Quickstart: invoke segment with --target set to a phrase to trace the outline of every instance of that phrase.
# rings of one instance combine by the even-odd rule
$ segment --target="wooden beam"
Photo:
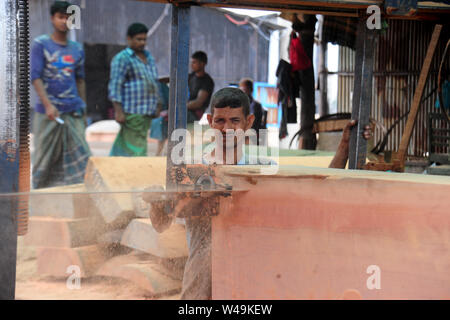
[[[409,144],[414,126],[420,106],[420,103],[426,83],[428,76],[431,64],[434,54],[439,38],[442,29],[442,25],[436,25],[433,32],[422,68],[418,83],[414,94],[413,101],[408,117],[405,128],[400,143],[399,150],[397,154],[396,159],[394,159],[394,164],[400,167],[401,170],[403,170],[406,157],[407,153],[407,149]]]
[[[173,0],[169,2],[175,5],[187,3],[204,6],[232,6],[242,8],[264,7],[268,8],[269,7],[281,10],[287,6],[296,7],[312,7],[335,8],[344,8],[361,9],[366,8],[371,5],[382,5],[382,0],[368,0],[364,1],[360,0],[329,0],[309,1],[287,0],[280,0],[276,1],[270,0],[200,0]],[[170,1],[154,0],[139,0],[141,1],[167,3]]]
[[[313,132],[316,133],[323,132],[327,132],[342,131],[348,123],[351,120],[347,119],[342,119],[338,120],[331,120],[319,121],[314,123]]]
[[[339,299],[350,289],[358,290],[364,300],[371,299],[442,299],[450,296],[450,288],[441,284],[450,283],[449,262],[449,236],[450,181],[447,177],[405,173],[401,174],[378,172],[281,166],[277,175],[256,174],[247,166],[231,166],[223,169],[243,173],[234,175],[232,184],[250,190],[244,194],[233,198],[232,206],[224,203],[220,214],[212,219],[211,241],[212,277],[212,299]],[[371,264],[381,267],[381,290],[370,290],[367,286],[367,269]]]

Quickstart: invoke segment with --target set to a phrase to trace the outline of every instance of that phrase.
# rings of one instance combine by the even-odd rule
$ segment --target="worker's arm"
[[[165,211],[166,201],[155,201],[151,203],[151,208],[149,212],[149,216],[153,227],[154,227],[156,231],[160,233],[166,230],[171,224],[173,219],[171,215],[170,217]]]
[[[187,105],[188,110],[196,110],[202,108],[204,104],[207,100],[209,96],[209,95],[208,91],[204,90],[200,90],[198,93],[197,98],[194,100],[188,102]]]
[[[59,117],[59,113],[56,107],[52,104],[47,95],[43,82],[40,78],[35,78],[32,83],[45,109],[46,113],[47,116],[49,120],[55,120],[56,117]]]
[[[118,102],[114,101],[113,100],[113,104],[115,116],[115,120],[119,123],[121,123],[121,124],[125,122],[125,114],[123,111],[122,104]]]
[[[125,115],[122,104],[123,99],[122,94],[122,88],[125,82],[125,81],[129,66],[127,60],[122,56],[115,56],[112,61],[111,64],[110,80],[108,85],[109,97],[113,104],[115,115],[115,120],[119,123],[125,123]]]
[[[169,228],[173,220],[173,217],[181,217],[192,216],[195,212],[200,210],[203,205],[203,201],[207,201],[206,198],[192,198],[189,196],[183,196],[181,193],[179,200],[175,200],[173,209],[170,215],[166,212],[166,206],[172,203],[172,200],[165,200],[155,201],[151,202],[151,208],[149,214],[151,221],[153,226],[157,232],[162,232],[168,228]]]
[[[332,161],[329,166],[329,168],[336,168],[345,169],[346,164],[348,159],[349,151],[350,132],[352,127],[356,125],[356,120],[350,120],[347,124],[343,131],[343,135],[335,155]],[[369,125],[364,128],[363,136],[367,141],[372,135],[371,129]]]

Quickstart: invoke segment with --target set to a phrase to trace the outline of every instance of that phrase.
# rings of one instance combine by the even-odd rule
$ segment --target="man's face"
[[[128,36],[127,38],[129,47],[133,50],[139,52],[140,52],[144,51],[146,44],[147,38],[147,34],[145,33],[139,33],[141,34],[137,34],[132,37]]]
[[[204,70],[205,64],[202,62],[196,59],[191,58],[191,70],[196,73],[196,72],[200,72]]]
[[[227,107],[223,108],[215,108],[212,115],[208,114],[207,116],[210,127],[218,130],[222,133],[223,149],[230,148],[234,148],[241,145],[243,141],[243,137],[235,137],[233,145],[226,145],[226,136],[227,130],[231,129],[235,131],[239,129],[243,130],[244,132],[250,128],[251,128],[254,120],[254,115],[250,114],[246,117],[244,114],[243,108],[234,108]]]
[[[67,22],[69,15],[64,13],[56,12],[51,18],[51,20],[52,24],[57,31],[62,32],[66,32],[69,30],[67,24]]]

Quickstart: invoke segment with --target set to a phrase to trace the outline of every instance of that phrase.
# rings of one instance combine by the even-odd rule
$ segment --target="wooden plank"
[[[347,119],[343,119],[341,120],[333,120],[319,121],[314,123],[313,132],[317,133],[322,132],[342,131],[348,123],[351,120]]]
[[[49,275],[57,277],[69,277],[67,270],[69,266],[78,266],[81,272],[80,276],[83,277],[94,275],[98,268],[109,258],[108,253],[102,250],[100,246],[94,245],[86,246],[75,248],[68,248],[46,247],[37,248],[37,270],[40,275]]]
[[[223,201],[220,214],[212,219],[212,299],[338,299],[353,289],[364,299],[449,299],[450,287],[442,284],[450,282],[448,267],[450,263],[450,218],[448,214],[450,205],[450,182],[448,177],[432,177],[424,178],[420,175],[390,173],[391,179],[386,181],[378,179],[379,172],[367,174],[366,178],[357,178],[360,171],[347,173],[345,178],[337,173],[351,170],[313,169],[324,173],[323,177],[310,175],[284,176],[247,176],[233,178],[233,185],[242,188],[249,188],[248,192],[232,199],[232,206],[225,205],[228,200]],[[380,267],[381,290],[368,290],[367,281],[371,274],[366,271],[371,264]],[[409,176],[409,181],[395,181],[397,177]]]
[[[273,175],[267,175],[260,171],[260,166],[248,165],[246,166],[225,166],[217,171],[217,174],[222,174],[229,176],[243,177],[252,181],[256,178],[270,177],[296,179],[300,180],[313,177],[324,180],[329,179],[334,180],[361,179],[380,180],[392,182],[397,182],[418,183],[450,186],[450,178],[441,176],[434,176],[419,174],[386,172],[346,170],[314,167],[307,167],[296,165],[280,165],[277,173]],[[235,188],[243,189],[238,183]]]
[[[111,259],[99,268],[96,274],[100,276],[115,277],[121,278],[130,281],[149,292],[152,295],[159,295],[171,292],[176,292],[181,290],[181,279],[173,277],[167,269],[150,256],[146,255],[138,255],[131,253],[133,254],[118,256]]]
[[[106,223],[116,229],[124,227],[136,216],[135,211],[132,193],[133,191],[142,190],[151,185],[165,185],[165,158],[161,157],[90,157],[86,171],[85,185],[95,206],[103,217]]]
[[[105,224],[99,219],[90,218],[78,219],[71,219],[63,218],[59,219],[51,217],[31,217],[29,220],[29,231],[25,237],[25,244],[30,246],[53,247],[64,247],[71,248],[92,245],[97,242],[97,237],[101,236],[105,231]]]
[[[404,163],[406,159],[407,151],[410,141],[415,123],[418,113],[423,93],[429,73],[429,71],[434,54],[439,38],[442,29],[442,25],[435,25],[435,26],[427,51],[426,55],[419,78],[414,95],[412,104],[405,127],[400,143],[399,148],[396,159],[393,160],[400,166],[402,170],[404,167]]]
[[[86,192],[85,184],[77,184],[71,185],[57,187],[37,189],[33,190],[29,198],[30,200],[30,216],[48,216],[58,218],[63,218],[76,219],[88,217],[90,214],[90,204],[89,196]]]
[[[173,258],[184,257],[188,255],[188,251],[185,227],[174,222],[168,229],[161,233],[158,233],[153,227],[149,218],[146,219],[134,219],[127,227],[122,237],[121,244],[125,246],[163,258]]]
[[[217,6],[224,7],[222,6],[244,8],[252,8],[256,7],[260,8],[283,9],[287,7],[294,9],[303,9],[306,7],[331,8],[342,8],[359,9],[366,8],[371,5],[381,5],[383,1],[377,0],[333,0],[309,1],[287,0],[274,1],[272,0],[226,0],[222,1],[214,0],[176,0],[170,2],[175,3],[184,3],[195,4],[205,6]],[[162,2],[167,3],[167,1],[161,0],[141,0],[139,1],[156,2]]]

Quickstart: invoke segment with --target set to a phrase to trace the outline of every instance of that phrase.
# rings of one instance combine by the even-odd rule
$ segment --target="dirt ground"
[[[145,300],[164,299],[171,300],[180,298],[180,294],[176,293],[169,295],[154,297],[150,296],[146,290],[140,288],[133,283],[119,278],[98,277],[93,277],[82,279],[80,289],[69,289],[66,285],[67,279],[40,275],[37,272],[37,266],[35,248],[23,245],[23,237],[18,237],[18,246],[16,280],[16,299],[21,300]]]

